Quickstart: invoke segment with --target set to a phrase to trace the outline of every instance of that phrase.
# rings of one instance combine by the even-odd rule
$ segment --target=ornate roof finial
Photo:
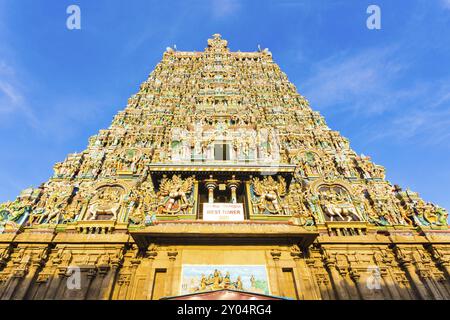
[[[212,39],[208,39],[208,47],[219,48],[227,48],[227,46],[228,42],[225,40],[223,40],[221,35],[217,33],[212,35],[213,38]]]

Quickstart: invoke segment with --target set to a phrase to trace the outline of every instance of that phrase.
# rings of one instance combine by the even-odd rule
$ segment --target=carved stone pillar
[[[115,286],[116,279],[117,277],[118,271],[121,265],[121,261],[118,259],[111,261],[109,273],[104,282],[104,289],[103,293],[99,298],[103,300],[111,300],[114,286]]]
[[[108,256],[108,260],[97,266],[98,272],[97,278],[94,280],[95,282],[94,288],[91,289],[89,293],[89,297],[93,299],[100,300],[111,300],[111,295],[118,269],[120,265],[120,260],[116,259],[110,260]]]
[[[361,283],[360,278],[361,280],[361,275],[359,270],[353,267],[349,269],[349,276],[353,281],[355,285],[356,292],[358,293],[360,299],[364,299],[364,295],[362,294],[364,291],[363,285]],[[353,286],[353,282],[348,285]]]
[[[333,284],[337,298],[337,299],[342,300],[346,300],[350,299],[350,297],[346,289],[346,286],[345,281],[341,276],[337,269],[335,259],[332,258],[328,256],[324,258],[324,261],[326,266],[329,271],[331,276],[331,280]]]
[[[15,291],[18,287],[19,286],[21,281],[25,278],[26,272],[27,274],[28,270],[26,267],[26,269],[20,268],[21,269],[16,269],[12,271],[11,275],[7,283],[4,293],[2,297],[3,300],[9,300],[14,299],[13,296]]]
[[[214,203],[214,191],[217,186],[217,180],[213,179],[213,176],[211,175],[210,174],[209,179],[205,180],[205,185],[208,190],[208,203]]]
[[[439,290],[434,282],[434,280],[432,274],[430,270],[432,266],[428,266],[426,265],[419,269],[419,274],[427,286],[432,295],[432,297],[436,300],[442,300],[444,299]]]
[[[300,270],[303,269],[300,263],[301,252],[297,245],[295,245],[291,247],[291,252],[290,254],[295,263],[295,267],[294,271],[296,286],[298,289],[298,298],[302,300],[306,300],[306,294],[308,290],[301,277],[301,273]]]
[[[61,287],[59,292],[64,292],[64,294],[58,294],[56,298],[60,298],[72,300],[77,300],[96,299],[97,293],[97,289],[95,285],[95,280],[100,280],[100,275],[98,275],[98,269],[94,266],[89,266],[80,269],[81,275],[81,289],[71,289],[67,288],[67,284],[69,280],[69,278],[75,274],[68,274],[66,273],[63,281],[66,287],[65,288]],[[94,284],[94,286],[91,285]]]
[[[450,284],[448,280],[448,279],[443,272],[439,272],[435,277],[436,284],[443,297],[443,299],[449,300],[450,298]]]
[[[358,289],[355,282],[359,280],[360,274],[354,270],[352,271],[347,264],[343,265],[341,265],[337,263],[335,268],[339,271],[338,272],[342,278],[346,288],[347,288],[347,291],[349,298],[347,299],[356,300],[361,298],[359,291],[359,287]]]
[[[131,277],[131,272],[129,271],[130,267],[128,266],[124,266],[119,273],[118,277],[117,278],[117,283],[115,287],[113,298],[113,300],[125,300],[127,295],[127,291],[129,290],[130,281]]]
[[[141,262],[141,260],[137,258],[133,258],[130,262],[131,263],[130,272],[130,276],[129,285],[127,293],[127,300],[133,300],[136,295],[136,273],[139,266]]]
[[[18,278],[22,278],[22,280],[19,285],[18,289],[14,292],[14,294],[12,298],[15,300],[23,300],[25,297],[35,276],[37,271],[42,267],[43,263],[42,259],[40,257],[36,259],[32,259],[29,266],[27,271],[23,270],[20,270],[17,275],[18,275]]]
[[[443,267],[441,268],[445,271],[446,275],[447,278],[450,279],[450,259],[446,258],[448,257],[443,258],[445,257],[438,259],[438,266]]]
[[[444,272],[447,278],[450,278],[450,256],[446,255],[442,252],[439,248],[431,247],[431,253],[435,260],[438,267],[440,267]]]
[[[170,296],[173,295],[173,286],[176,272],[175,263],[176,258],[178,254],[178,251],[174,250],[170,250],[172,251],[168,251],[167,254],[169,258],[170,264],[170,268],[169,279],[168,283],[166,287],[166,296]]]
[[[395,269],[394,261],[393,257],[386,255],[380,259],[381,260],[376,263],[381,264],[384,266],[379,266],[380,270],[380,274],[384,284],[385,284],[389,292],[391,299],[398,300],[403,299],[400,292],[395,282],[394,267]]]
[[[152,267],[155,259],[157,257],[158,253],[155,247],[154,250],[149,251],[147,254],[147,255],[149,259],[149,270],[151,270],[148,282],[149,287],[148,290],[147,299],[150,300],[152,296],[153,292],[153,286],[154,276],[155,272]]]
[[[102,290],[102,284],[109,270],[109,265],[101,265],[96,267],[96,274],[92,280],[92,281],[88,290],[87,293],[86,299],[91,300],[96,300],[100,297]]]
[[[61,282],[64,277],[67,268],[59,266],[59,263],[53,263],[55,264],[54,269],[54,271],[50,279],[49,278],[49,283],[47,291],[45,294],[45,296],[44,300],[53,300],[58,298],[57,295]]]
[[[299,284],[299,298],[302,299],[311,300],[320,299],[320,293],[319,289],[317,285],[313,280],[313,276],[310,270],[306,264],[301,258],[302,254],[298,247],[299,246],[293,246],[290,253],[295,263],[296,267],[296,272],[295,274]]]
[[[6,248],[1,252],[0,257],[0,271],[7,265],[7,261],[8,261],[10,255],[9,254],[9,248]]]
[[[281,252],[278,250],[272,250],[270,253],[274,263],[274,265],[272,268],[272,275],[271,279],[275,278],[276,280],[275,284],[276,288],[274,288],[276,292],[274,294],[282,295],[282,285],[280,281],[281,277],[278,264],[279,261],[281,256]]]
[[[429,250],[438,268],[442,272],[436,277],[437,285],[441,288],[441,292],[445,299],[450,299],[450,282],[446,279],[450,279],[450,255],[448,255],[446,251],[434,246],[429,246]]]
[[[39,286],[38,291],[33,299],[42,300],[52,300],[56,298],[55,296],[59,285],[58,268],[62,262],[61,255],[57,254],[57,255],[47,261],[45,266],[38,276],[37,281],[39,280]]]
[[[227,182],[227,186],[230,188],[231,192],[231,202],[235,204],[236,202],[237,204],[237,189],[239,185],[240,181],[235,179],[235,175],[233,175],[231,180],[228,180]]]
[[[10,298],[10,294],[7,292],[10,292],[12,286],[14,288],[15,277],[11,274],[2,274],[1,277],[0,282],[2,286],[1,288],[0,286],[0,300],[9,300]]]
[[[321,299],[327,300],[331,300],[334,296],[330,294],[331,290],[329,290],[330,284],[331,284],[327,274],[324,272],[318,272],[317,274],[316,272],[317,285],[319,286],[321,294]]]
[[[0,275],[0,300],[2,297],[3,293],[6,289],[10,280],[10,276],[11,275],[3,273],[1,274]],[[6,267],[8,259],[9,259],[9,250],[8,252],[5,248],[0,256],[0,271],[3,270],[4,267]]]
[[[408,276],[412,281],[412,284],[420,299],[430,299],[429,295],[424,285],[417,274],[415,268],[410,259],[406,258],[407,257],[402,257],[400,261],[400,266],[404,268],[405,269]]]
[[[87,299],[89,293],[90,287],[91,289],[92,284],[96,278],[100,278],[99,271],[96,267],[92,266],[87,269],[87,283],[85,287],[82,287],[82,291],[81,289],[83,299]]]
[[[310,279],[311,285],[312,288],[317,289],[317,299],[331,300],[332,298],[330,294],[330,286],[329,288],[330,283],[327,274],[324,269],[322,264],[318,265],[318,261],[314,259],[307,259],[306,262],[312,276]]]
[[[387,267],[379,267],[379,271],[381,290],[385,298],[397,300],[400,299],[400,296],[397,290],[397,289],[391,280],[389,272]]]

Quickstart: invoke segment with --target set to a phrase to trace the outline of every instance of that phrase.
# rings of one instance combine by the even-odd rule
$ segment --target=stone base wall
[[[260,238],[257,244],[239,243],[228,244],[219,243],[195,244],[178,238],[160,242],[156,240],[140,249],[131,236],[125,233],[101,234],[51,233],[43,231],[39,233],[26,231],[17,235],[7,234],[0,235],[0,300],[29,299],[33,300],[54,299],[110,299],[117,300],[140,299],[157,299],[180,294],[182,265],[262,265],[266,267],[271,295],[288,297],[302,300],[357,299],[450,299],[450,246],[447,231],[408,234],[398,233],[350,236],[329,236],[322,233],[311,245],[301,248],[294,243],[265,244]]]

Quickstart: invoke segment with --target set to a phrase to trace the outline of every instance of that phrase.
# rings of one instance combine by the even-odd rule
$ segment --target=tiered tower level
[[[217,34],[210,39],[204,52],[184,52],[168,48],[159,64],[128,102],[127,107],[116,115],[110,127],[91,137],[86,151],[70,155],[62,162],[55,164],[53,177],[39,187],[24,190],[15,201],[0,204],[0,299],[151,299],[227,288],[304,299],[450,299],[450,236],[445,209],[423,200],[417,194],[386,181],[384,168],[352,150],[347,139],[329,128],[321,115],[310,108],[309,104],[274,61],[268,49],[251,52],[230,52],[226,41]],[[262,267],[267,274],[257,281],[244,271],[249,266]],[[214,269],[210,278],[196,278],[188,273],[208,266]],[[67,283],[75,269],[80,271],[82,287],[73,289]],[[227,271],[242,266],[239,280],[219,274],[220,265]],[[245,283],[246,276],[254,280]]]

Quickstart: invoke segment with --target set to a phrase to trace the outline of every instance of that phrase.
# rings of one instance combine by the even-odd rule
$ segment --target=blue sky
[[[232,50],[255,51],[258,45],[269,48],[276,61],[302,94],[310,100],[312,108],[321,112],[326,118],[328,125],[350,139],[351,145],[356,152],[371,156],[374,162],[386,166],[389,181],[418,192],[428,200],[450,209],[450,36],[450,0],[396,1],[366,0],[285,0],[271,1],[229,0],[191,1],[35,0],[0,0],[0,201],[11,200],[24,188],[38,185],[51,177],[53,163],[63,160],[68,153],[84,150],[90,137],[100,129],[108,127],[114,115],[125,107],[128,97],[135,92],[161,58],[166,47],[176,44],[179,50],[204,50],[207,39],[214,33],[220,33],[227,39]],[[73,3],[81,7],[81,30],[67,30],[66,25],[66,8]],[[382,30],[370,30],[366,28],[367,8],[371,3],[381,7]]]

